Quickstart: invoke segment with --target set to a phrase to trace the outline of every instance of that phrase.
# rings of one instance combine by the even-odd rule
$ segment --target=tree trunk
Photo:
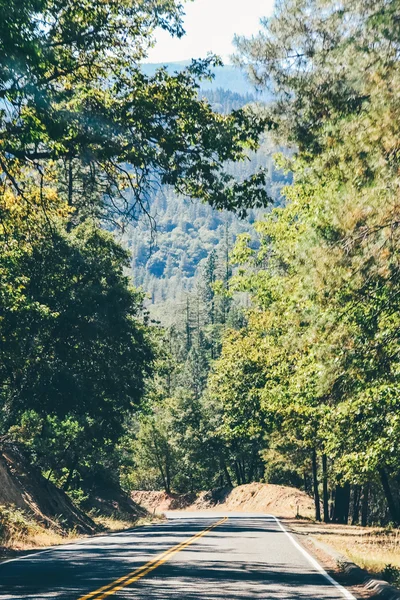
[[[249,468],[248,479],[249,483],[250,483],[254,481],[258,465],[259,457],[257,446],[253,449],[252,454],[251,462]]]
[[[330,513],[330,520],[333,521],[334,513],[335,498],[335,494],[336,490],[332,488],[331,492],[331,496]]]
[[[68,161],[68,206],[71,207],[73,206],[73,169],[72,160],[71,157]],[[72,229],[72,222],[71,215],[68,219],[66,229],[68,234],[69,233],[70,233]]]
[[[341,486],[337,485],[335,492],[335,502],[333,516],[333,521],[337,523],[344,524],[348,523],[350,500],[350,484],[345,482],[345,486]]]
[[[328,524],[330,520],[329,515],[329,505],[328,482],[327,459],[325,452],[322,456],[322,461],[323,483],[323,500],[324,522]]]
[[[306,471],[304,469],[303,476],[303,480],[304,490],[307,494],[309,488],[308,487],[308,479]]]
[[[225,461],[224,458],[221,457],[221,466],[228,486],[232,488],[233,488],[232,480]]]
[[[361,514],[361,526],[366,527],[368,523],[368,519],[369,499],[370,484],[368,481],[363,487],[362,497]]]
[[[170,466],[171,468],[170,461],[170,453],[168,444],[167,443],[166,452],[165,468],[166,482],[166,493],[169,494],[171,493],[171,477]]]
[[[388,505],[390,516],[393,523],[396,526],[400,524],[400,514],[399,516],[400,511],[393,496],[392,491],[390,487],[389,480],[386,472],[383,468],[379,468],[379,473],[382,485]]]
[[[321,521],[320,498],[318,484],[318,477],[317,460],[315,447],[312,452],[312,464],[313,482],[314,496],[316,521]]]
[[[69,470],[67,478],[63,486],[63,490],[65,491],[69,489],[72,479],[73,475],[78,463],[78,459],[76,458],[75,458]]]
[[[265,476],[265,465],[263,461],[262,461],[259,456],[258,464],[259,468],[259,472],[258,481],[263,481]]]
[[[246,476],[244,460],[243,457],[241,461],[240,458],[238,462],[241,475],[241,479],[244,485],[245,484],[247,483]]]
[[[352,520],[351,524],[353,525],[357,524],[359,520],[360,504],[361,492],[361,488],[359,485],[355,485],[353,489],[353,499],[352,516]]]
[[[238,463],[235,459],[234,463],[234,467],[237,483],[239,485],[241,485],[242,482],[241,481],[240,471],[238,465]]]
[[[171,484],[169,468],[166,464],[166,468],[165,487],[165,492],[169,495],[171,492]]]
[[[156,440],[156,437],[154,437],[153,441],[155,453],[156,462],[163,482],[164,489],[168,494],[167,490],[168,486],[166,476],[164,472],[162,454],[159,450],[159,447]]]
[[[189,297],[187,297],[186,306],[186,351],[189,352],[191,348],[191,340],[190,319],[190,312]]]

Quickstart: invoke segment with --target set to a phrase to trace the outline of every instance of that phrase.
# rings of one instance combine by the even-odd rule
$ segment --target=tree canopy
[[[0,26],[0,190],[0,335],[1,339],[0,392],[3,434],[22,442],[45,473],[67,489],[76,488],[99,467],[120,473],[125,486],[161,487],[184,492],[260,480],[301,486],[315,497],[316,519],[371,522],[400,524],[399,315],[399,88],[399,0],[280,0],[256,37],[236,37],[237,61],[261,90],[269,89],[274,101],[264,106],[242,106],[238,96],[198,91],[219,60],[211,56],[171,74],[163,67],[148,75],[140,68],[157,26],[182,36],[182,6],[169,0],[139,1],[33,0],[0,5],[5,16]],[[123,237],[134,247],[134,266],[149,268],[159,281],[190,275],[197,269],[196,280],[164,329],[151,322],[142,305],[144,294],[132,288],[126,275],[130,256],[104,228],[108,219],[121,224],[152,207],[160,208],[163,238],[149,259],[141,226]],[[237,239],[233,249],[228,220],[178,204],[176,193],[208,202],[212,208],[234,210],[242,217],[251,208],[265,207],[277,190],[260,167],[260,154],[252,154],[266,138],[284,152],[276,157],[279,202],[265,215],[251,213],[258,222],[236,227]],[[211,243],[212,231],[219,229],[218,243]],[[229,163],[245,160],[246,167],[239,169]],[[152,286],[152,302],[160,301]]]
[[[1,176],[0,217],[1,277],[0,318],[1,353],[0,382],[1,435],[21,441],[44,472],[67,489],[77,487],[91,468],[112,463],[117,446],[142,401],[155,360],[154,331],[142,306],[144,295],[132,287],[126,274],[130,257],[112,235],[116,224],[123,226],[148,210],[149,198],[158,187],[167,185],[176,192],[206,201],[214,207],[234,209],[243,215],[248,208],[269,202],[262,169],[237,180],[226,167],[230,161],[245,160],[258,145],[265,121],[257,111],[240,108],[229,114],[214,112],[207,99],[199,96],[199,83],[212,77],[212,68],[221,62],[213,55],[171,75],[164,67],[147,76],[140,66],[154,40],[153,31],[159,26],[175,37],[183,35],[181,4],[170,0],[107,0],[92,3],[85,0],[32,0],[25,2],[0,2],[3,19],[0,28],[0,166]]]
[[[247,332],[225,341],[230,355],[239,355],[253,336],[259,339],[251,347],[264,348],[258,372],[268,379],[259,392],[260,405],[277,432],[265,444],[284,453],[293,464],[293,452],[306,450],[302,470],[312,469],[317,519],[319,515],[319,481],[323,482],[324,518],[347,522],[351,500],[355,522],[359,517],[361,488],[367,508],[372,487],[386,498],[386,520],[399,524],[398,409],[395,398],[398,390],[398,166],[398,84],[399,80],[397,2],[348,2],[289,0],[279,3],[272,18],[264,20],[262,33],[250,39],[237,38],[238,62],[247,66],[250,75],[259,86],[271,85],[277,100],[268,110],[268,118],[274,121],[277,139],[293,147],[293,157],[278,160],[294,173],[294,184],[284,190],[286,205],[275,210],[256,226],[262,242],[258,253],[247,247],[246,237],[239,242],[234,257],[243,266],[232,285],[251,294],[254,303]],[[229,364],[223,352],[216,366],[216,395],[225,393],[224,381],[247,377],[248,367],[238,376],[236,363]],[[247,390],[239,396],[243,409],[248,405]],[[329,489],[333,489],[334,505],[329,511]]]
[[[225,161],[245,159],[245,148],[256,149],[263,122],[257,113],[241,110],[225,116],[213,112],[209,104],[198,97],[199,80],[210,78],[210,67],[220,63],[216,57],[193,61],[186,69],[171,75],[162,67],[152,76],[145,75],[139,66],[153,40],[152,31],[158,26],[177,36],[182,36],[182,6],[172,1],[110,0],[94,3],[83,0],[38,0],[25,3],[21,11],[19,2],[3,2],[1,7],[4,17],[0,31],[0,94],[2,101],[0,112],[0,166],[18,194],[24,197],[24,184],[19,175],[18,166],[27,165],[42,175],[49,164],[55,163],[58,169],[58,185],[60,194],[81,213],[116,220],[137,218],[139,212],[146,208],[146,194],[158,184],[170,184],[179,192],[207,201],[212,205],[243,211],[250,206],[263,205],[268,201],[261,170],[240,183],[225,171]]]

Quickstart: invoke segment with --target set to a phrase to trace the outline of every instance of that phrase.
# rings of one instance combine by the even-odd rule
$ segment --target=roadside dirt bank
[[[256,483],[252,483],[239,486],[235,488],[225,488],[193,494],[168,494],[158,491],[135,491],[130,495],[134,501],[143,506],[150,512],[161,513],[167,510],[187,509],[192,510],[223,509],[229,511],[235,511],[268,513],[287,518],[302,517],[306,519],[313,518],[314,512],[313,500],[305,493],[295,488],[279,485]]]
[[[60,532],[75,528],[77,532],[90,534],[96,532],[96,525],[92,519],[72,503],[67,494],[45,479],[37,469],[31,466],[26,458],[16,446],[9,444],[0,447],[0,507],[12,507],[22,511],[36,522]]]
[[[4,442],[0,446],[0,559],[11,552],[51,546],[76,539],[80,536],[92,535],[97,532],[119,530],[131,527],[140,519],[148,515],[146,509],[137,505],[119,486],[105,486],[91,490],[85,503],[79,507],[74,504],[66,493],[44,477],[39,470],[31,465],[28,459],[16,445]]]

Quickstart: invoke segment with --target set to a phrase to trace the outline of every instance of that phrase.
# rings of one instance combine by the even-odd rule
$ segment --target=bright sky
[[[225,62],[230,62],[229,57],[234,51],[232,40],[235,33],[249,36],[258,32],[260,28],[259,22],[261,17],[269,16],[272,11],[274,0],[195,0],[186,3],[184,25],[187,34],[179,40],[173,38],[163,31],[157,32],[157,45],[149,52],[148,63],[170,62],[205,57],[210,51],[221,56]]]

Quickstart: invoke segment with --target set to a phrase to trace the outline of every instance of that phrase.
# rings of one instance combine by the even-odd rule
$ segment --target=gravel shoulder
[[[347,587],[357,598],[380,598],[384,600],[400,600],[400,591],[382,580],[379,568],[382,564],[382,559],[392,558],[400,561],[400,555],[397,545],[397,532],[387,532],[380,528],[367,528],[330,524],[313,523],[305,520],[289,519],[284,519],[285,526],[296,535],[300,542],[338,582]],[[364,568],[372,564],[372,568]]]

